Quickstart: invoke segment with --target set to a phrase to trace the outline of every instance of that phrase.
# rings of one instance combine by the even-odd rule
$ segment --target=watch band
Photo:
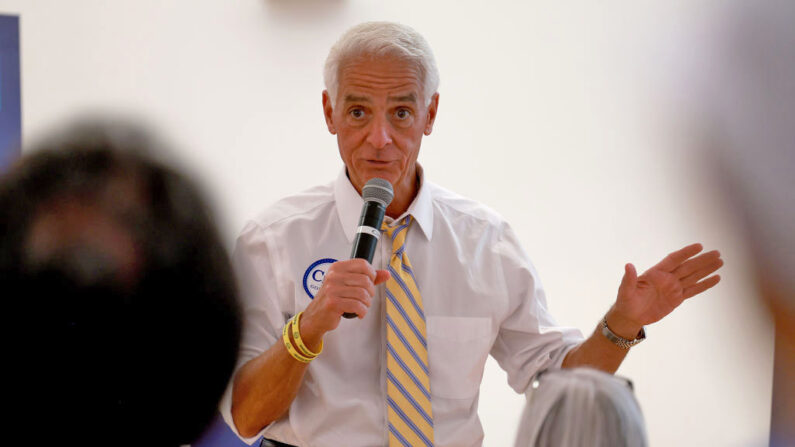
[[[641,328],[638,334],[634,340],[629,340],[619,336],[610,330],[607,324],[606,315],[601,322],[601,331],[604,336],[610,341],[618,346],[623,349],[628,349],[646,339],[645,328]]]

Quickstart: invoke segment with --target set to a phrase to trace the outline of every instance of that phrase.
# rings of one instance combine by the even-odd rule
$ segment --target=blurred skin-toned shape
[[[795,446],[795,308],[795,203],[792,196],[795,191],[795,34],[795,2],[776,0],[750,3],[733,2],[722,4],[720,18],[702,30],[683,90],[690,103],[684,108],[695,111],[693,118],[699,139],[697,145],[714,169],[714,177],[731,209],[749,250],[761,304],[768,309],[775,326],[775,352],[770,446]]]

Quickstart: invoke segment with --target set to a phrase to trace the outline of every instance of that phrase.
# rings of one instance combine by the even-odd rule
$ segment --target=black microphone
[[[391,202],[394,194],[392,186],[387,180],[380,178],[373,178],[366,183],[362,190],[362,196],[364,202],[352,249],[350,258],[366,259],[371,264],[381,234],[381,227],[386,209]],[[353,318],[358,315],[351,312],[345,312],[342,317]]]

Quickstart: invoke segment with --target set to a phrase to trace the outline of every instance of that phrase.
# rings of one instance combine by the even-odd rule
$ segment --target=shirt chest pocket
[[[461,399],[474,397],[478,392],[484,368],[492,343],[491,319],[476,317],[454,317],[428,316],[426,321],[430,369],[431,394],[445,398]]]

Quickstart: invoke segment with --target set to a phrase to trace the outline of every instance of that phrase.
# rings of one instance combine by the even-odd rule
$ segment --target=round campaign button
[[[338,261],[336,259],[328,258],[320,259],[311,264],[307,269],[303,277],[303,287],[309,297],[313,300],[321,286],[326,273],[331,264],[332,264]]]

